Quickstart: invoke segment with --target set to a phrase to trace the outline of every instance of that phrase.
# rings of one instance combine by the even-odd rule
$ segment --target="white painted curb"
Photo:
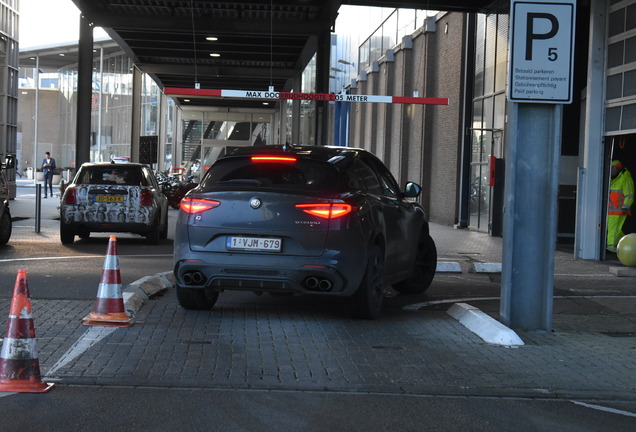
[[[474,273],[502,273],[502,263],[473,263],[472,266]]]
[[[438,262],[436,266],[436,272],[439,273],[462,273],[462,269],[459,263],[457,262]]]
[[[456,303],[446,312],[451,316],[456,319],[467,328],[488,343],[509,346],[524,345],[524,343],[515,332],[473,306],[465,303]]]

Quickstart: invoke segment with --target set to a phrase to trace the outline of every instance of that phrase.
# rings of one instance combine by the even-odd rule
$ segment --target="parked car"
[[[147,165],[135,163],[112,163],[87,163],[82,165],[71,183],[67,186],[61,199],[60,212],[60,239],[63,244],[72,243],[76,234],[81,238],[88,238],[91,232],[127,232],[139,234],[147,237],[150,244],[155,244],[167,237],[168,225],[168,203],[160,188],[152,171]]]
[[[5,169],[9,169],[15,167],[15,159],[11,156],[7,156],[4,163],[0,165],[0,200],[1,204],[0,213],[0,246],[5,245],[10,239],[12,231],[12,222],[9,204],[9,187],[4,172]]]
[[[174,272],[177,297],[182,307],[189,309],[211,309],[221,291],[232,290],[345,297],[348,312],[355,318],[377,318],[381,312],[385,287],[390,284],[401,293],[421,293],[429,287],[435,274],[437,255],[435,244],[429,234],[427,218],[421,206],[413,200],[419,196],[422,188],[410,181],[402,192],[388,169],[373,155],[365,150],[340,147],[306,146],[260,146],[242,148],[220,158],[211,166],[198,186],[189,192],[182,201],[177,223],[174,247]]]

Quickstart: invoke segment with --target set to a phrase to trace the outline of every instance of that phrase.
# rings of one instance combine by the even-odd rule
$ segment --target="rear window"
[[[251,188],[279,188],[318,191],[333,191],[338,186],[338,170],[329,164],[317,161],[300,159],[293,162],[254,162],[249,158],[229,158],[224,160],[219,160],[210,169],[202,181],[202,187],[244,186]]]
[[[75,181],[76,184],[107,185],[144,186],[145,182],[141,170],[135,167],[107,166],[105,167],[85,167],[81,169]]]

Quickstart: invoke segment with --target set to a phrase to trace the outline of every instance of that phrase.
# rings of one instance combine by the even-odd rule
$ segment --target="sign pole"
[[[576,0],[511,0],[511,35],[509,59],[508,108],[508,120],[506,128],[506,154],[502,278],[500,313],[503,322],[513,328],[551,331],[552,325],[554,281],[554,258],[556,249],[559,172],[561,145],[563,103],[572,103],[574,43]]]
[[[557,207],[562,115],[562,105],[534,104],[519,104],[513,103],[509,109],[508,117],[506,158],[502,277],[500,313],[503,322],[511,328],[552,331],[554,272],[554,261],[557,231]]]

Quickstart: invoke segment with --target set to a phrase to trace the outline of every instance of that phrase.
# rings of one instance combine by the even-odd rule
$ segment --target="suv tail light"
[[[74,187],[70,187],[66,189],[64,197],[65,197],[65,204],[75,205],[77,202],[77,193],[75,188]]]
[[[295,207],[311,215],[326,219],[335,219],[344,216],[352,211],[351,205],[343,203],[311,203],[307,204],[297,204]]]
[[[140,198],[140,205],[145,206],[152,206],[153,201],[151,192],[150,191],[146,189],[142,189],[141,191]]]
[[[290,156],[252,156],[251,159],[252,162],[265,162],[282,163],[280,162],[287,163],[293,163],[297,161],[298,160],[294,157]]]
[[[204,199],[199,199],[184,197],[181,202],[180,207],[181,210],[188,214],[192,214],[199,213],[218,207],[221,203],[219,201]]]

